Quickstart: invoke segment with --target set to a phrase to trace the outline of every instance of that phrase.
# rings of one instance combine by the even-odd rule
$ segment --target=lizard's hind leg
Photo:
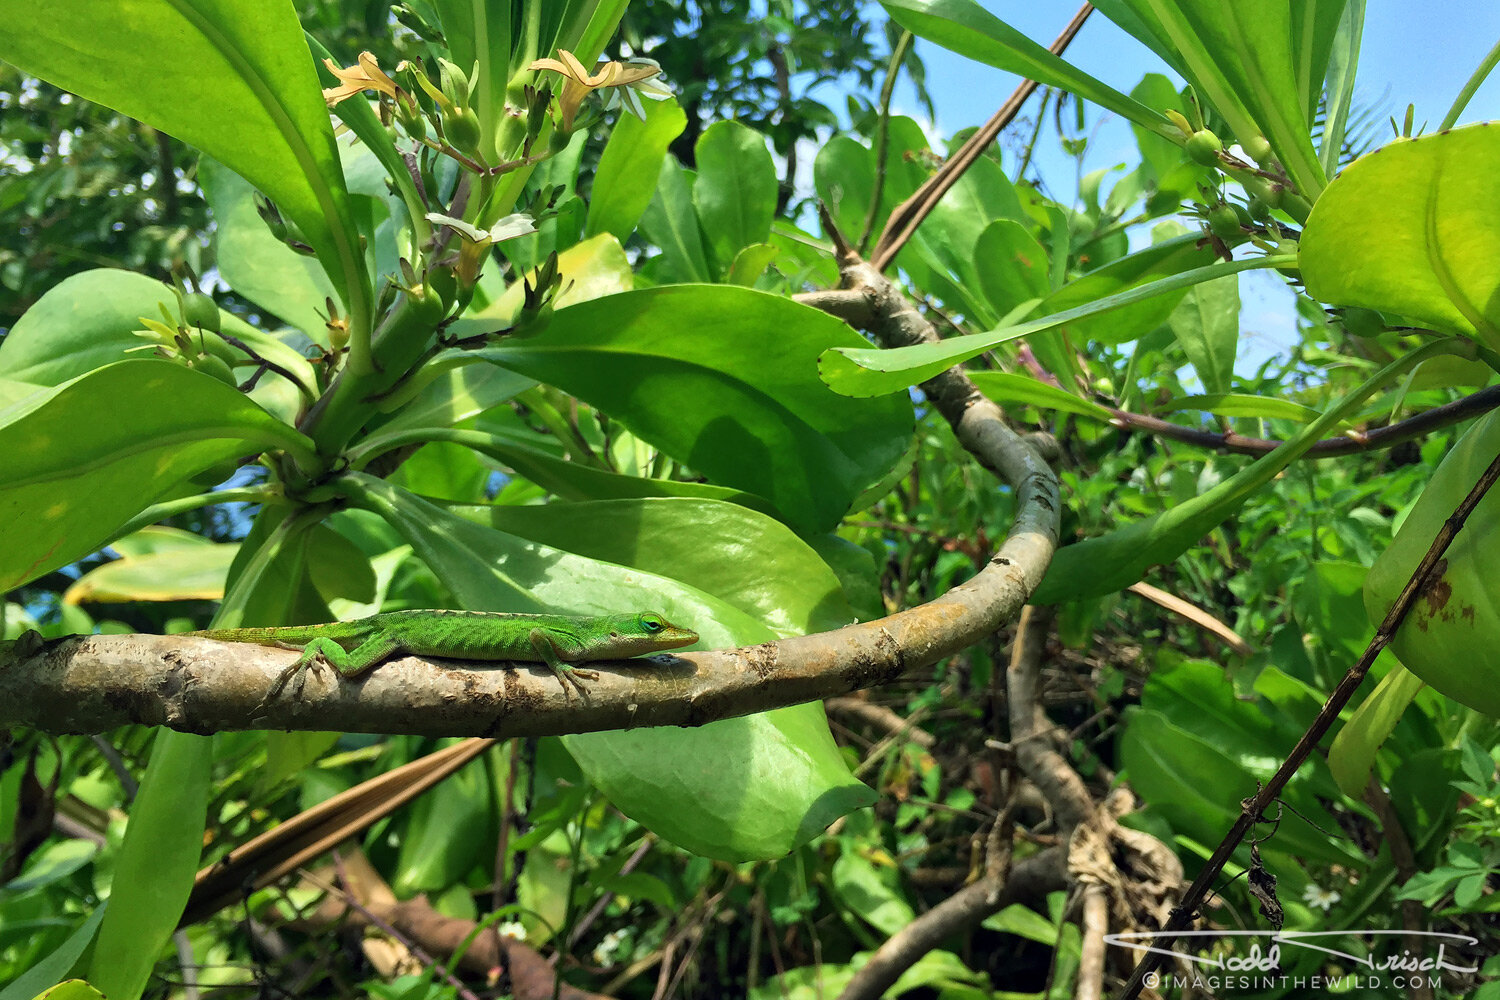
[[[315,637],[306,643],[297,661],[282,671],[251,717],[259,716],[265,707],[279,696],[294,676],[302,675],[299,692],[305,682],[305,671],[321,661],[333,666],[344,677],[356,676],[368,670],[390,655],[400,651],[402,647],[399,640],[390,635],[372,635],[352,651],[345,650],[338,642],[325,636]]]

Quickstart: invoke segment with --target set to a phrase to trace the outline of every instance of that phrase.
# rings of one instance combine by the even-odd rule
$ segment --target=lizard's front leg
[[[563,688],[566,699],[571,697],[568,687],[569,683],[578,691],[581,697],[587,697],[587,690],[580,679],[597,680],[599,676],[597,671],[580,669],[565,661],[554,636],[544,629],[538,628],[531,630],[528,637],[532,647],[544,663],[553,671]]]

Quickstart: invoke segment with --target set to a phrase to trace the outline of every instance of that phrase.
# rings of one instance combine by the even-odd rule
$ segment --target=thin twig
[[[1422,437],[1432,432],[1478,416],[1500,407],[1500,386],[1492,386],[1393,424],[1363,432],[1353,431],[1317,442],[1306,453],[1305,458],[1320,458],[1362,453],[1390,447]],[[1172,423],[1159,417],[1131,412],[1110,407],[1112,425],[1123,430],[1135,430],[1224,452],[1259,456],[1273,451],[1282,445],[1281,441],[1250,437],[1230,432],[1210,432]]]
[[[892,212],[870,258],[870,264],[878,271],[884,271],[945,194],[980,156],[1014,118],[1037,85],[1034,81],[1025,80],[987,123],[975,132],[964,145],[945,162],[938,172]],[[1066,49],[1094,7],[1085,2],[1049,49],[1058,56]]]
[[[1242,803],[1242,813],[1208,861],[1152,944],[1164,952],[1178,932],[1186,929],[1213,882],[1241,841],[1323,738],[1363,680],[1373,662],[1397,632],[1419,595],[1435,580],[1441,558],[1479,502],[1500,477],[1500,455],[1496,456],[1438,533],[1428,551],[1396,599],[1359,661],[1349,669],[1280,768],[1253,796]],[[1116,1000],[1131,1000],[1140,994],[1146,977],[1161,964],[1161,951],[1151,951],[1140,962]]]
[[[890,104],[894,88],[903,61],[912,44],[914,36],[910,31],[903,31],[889,60],[880,96],[875,142],[875,176],[871,199],[866,218],[857,246],[862,257],[866,253],[882,197],[886,176],[886,160],[889,143],[889,128]]]

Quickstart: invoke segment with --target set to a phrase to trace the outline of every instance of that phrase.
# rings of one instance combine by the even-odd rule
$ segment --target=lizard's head
[[[611,637],[617,644],[619,655],[630,656],[679,648],[693,644],[699,640],[699,635],[694,631],[674,625],[663,616],[654,612],[643,612],[638,614],[620,616],[611,632]]]

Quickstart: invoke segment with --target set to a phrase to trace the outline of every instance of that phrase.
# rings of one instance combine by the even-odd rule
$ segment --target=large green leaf
[[[0,0],[0,58],[60,87],[133,117],[209,153],[271,197],[285,217],[296,223],[355,312],[367,310],[368,284],[326,106],[302,31],[292,6],[249,0],[139,0],[130,4],[93,0],[41,6],[13,0]]]
[[[1421,593],[1389,646],[1404,666],[1436,690],[1479,711],[1500,717],[1500,580],[1495,571],[1500,511],[1500,493],[1492,489],[1478,504],[1437,565],[1436,576]],[[1479,419],[1442,461],[1386,551],[1375,562],[1365,580],[1364,604],[1372,622],[1383,619],[1447,520],[1500,450],[1500,413],[1493,412]]]
[[[1202,240],[1201,234],[1188,232],[1180,225],[1164,224],[1154,228],[1152,245],[1090,271],[1059,289],[1038,308],[1039,315],[1055,314],[1105,300],[1112,296],[1178,275],[1214,266],[1215,254]],[[1204,286],[1197,284],[1142,299],[1132,304],[1110,309],[1107,313],[1068,323],[1064,328],[1073,340],[1075,351],[1091,340],[1114,345],[1137,339],[1167,321],[1192,288]]]
[[[108,907],[92,957],[89,978],[106,995],[117,1000],[134,1000],[142,994],[160,953],[176,929],[183,912],[201,856],[212,758],[212,741],[209,737],[166,730],[158,733],[149,764],[131,810],[130,818],[115,864]]]
[[[668,146],[685,129],[686,117],[675,100],[645,102],[645,120],[626,114],[620,116],[601,155],[590,195],[586,233],[591,236],[608,232],[623,242],[630,236],[652,198]]]
[[[173,291],[161,282],[136,272],[102,268],[74,274],[49,290],[23,314],[0,345],[0,377],[51,387],[114,362],[142,356],[147,342],[133,332],[143,328],[142,317],[160,320],[160,306],[165,304],[174,317],[178,312]],[[309,393],[316,383],[311,365],[297,350],[221,309],[220,329],[297,380],[295,387]],[[262,378],[257,393],[273,382],[281,382],[281,375],[272,374]],[[252,364],[251,356],[236,348],[231,353],[245,365]]]
[[[673,156],[662,159],[654,194],[640,220],[640,228],[644,235],[661,250],[662,280],[708,282],[715,277],[709,264],[692,197],[692,172],[685,170]]]
[[[1230,389],[1240,332],[1240,296],[1237,276],[1231,275],[1200,284],[1189,290],[1169,317],[1169,325],[1208,393],[1221,395]]]
[[[1480,124],[1410,140],[1398,140],[1356,161],[1326,189],[1314,206],[1301,239],[1300,262],[1308,293],[1323,302],[1388,311],[1435,328],[1475,337],[1492,349],[1500,349],[1500,236],[1500,127]]]
[[[210,544],[183,546],[133,557],[128,556],[97,567],[80,577],[64,594],[64,602],[68,604],[114,602],[198,600],[215,600],[222,597],[226,575],[238,549],[237,544]]]
[[[744,247],[766,241],[776,209],[777,179],[775,165],[763,136],[737,121],[718,121],[707,128],[694,148],[698,173],[693,185],[693,200],[700,224],[719,272],[727,271],[736,254]]]
[[[1291,746],[1264,746],[1258,759],[1227,751],[1217,734],[1200,734],[1173,724],[1162,712],[1135,708],[1128,712],[1120,748],[1121,760],[1132,788],[1172,823],[1174,829],[1205,843],[1214,843],[1233,825],[1241,811],[1241,802],[1270,774],[1264,763],[1273,765]],[[1359,863],[1359,854],[1302,823],[1282,823],[1274,842],[1276,849],[1336,864]],[[1307,792],[1291,794],[1287,796],[1297,809],[1309,808],[1311,815],[1327,814]]]
[[[765,496],[793,525],[816,533],[833,527],[864,488],[878,480],[903,453],[910,435],[912,415],[909,400],[854,401],[831,392],[818,381],[815,364],[820,350],[863,341],[833,317],[780,297],[734,286],[671,286],[614,295],[558,310],[545,332],[530,338],[508,340],[478,353],[512,369],[558,387],[604,410],[646,441],[718,483]]]
[[[835,347],[824,352],[818,363],[823,380],[837,392],[860,396],[893,393],[924,381],[950,367],[1017,338],[1097,316],[1122,307],[1131,306],[1168,293],[1177,293],[1201,282],[1251,269],[1281,266],[1291,263],[1289,257],[1271,257],[1211,264],[1117,292],[1056,313],[982,333],[946,339],[940,342],[890,350]],[[1068,285],[1058,295],[1068,291]]]
[[[326,300],[336,293],[326,273],[316,262],[294,251],[272,234],[257,211],[253,198],[254,190],[243,178],[206,155],[199,161],[199,180],[215,220],[214,240],[220,276],[236,293],[271,312],[318,343],[327,344]]]
[[[1068,63],[1022,33],[995,17],[973,0],[881,0],[891,17],[901,26],[956,53],[1048,85],[1059,87],[1146,127],[1167,135],[1175,132],[1162,114],[1135,101]]]
[[[653,497],[538,506],[468,506],[455,508],[455,512],[501,531],[603,561],[629,566],[678,580],[725,601],[770,627],[780,637],[834,629],[851,623],[855,617],[833,572],[812,548],[779,521],[734,503],[686,497]]]
[[[996,315],[1004,317],[1027,302],[1046,298],[1051,291],[1048,275],[1048,255],[1031,231],[1013,219],[997,219],[990,222],[979,236],[974,247],[974,266],[980,289]]]
[[[1353,798],[1361,798],[1372,772],[1377,753],[1423,685],[1423,681],[1398,663],[1379,683],[1375,689],[1355,711],[1335,737],[1328,753],[1328,764],[1342,791]]]
[[[137,359],[106,366],[25,399],[0,414],[0,534],[0,591],[9,589],[94,551],[130,518],[189,476],[253,450],[286,448],[310,459],[312,443],[232,388],[211,377],[167,361]]]
[[[569,745],[588,775],[626,814],[690,851],[735,861],[780,856],[820,832],[838,816],[871,802],[874,794],[849,774],[816,703],[745,718],[723,720],[695,729],[657,728],[569,737]],[[649,606],[697,630],[708,647],[730,646],[772,639],[773,630],[732,603],[671,576],[592,558],[468,521],[372,477],[353,475],[340,482],[355,502],[390,521],[452,592],[459,605],[467,609],[601,614]],[[708,541],[683,556],[701,583],[718,578],[712,564],[721,558]],[[828,592],[825,572],[801,590],[802,606],[786,609],[792,620],[807,617]],[[797,580],[781,581],[780,601],[785,605],[800,588]],[[678,522],[685,534],[692,526]]]

